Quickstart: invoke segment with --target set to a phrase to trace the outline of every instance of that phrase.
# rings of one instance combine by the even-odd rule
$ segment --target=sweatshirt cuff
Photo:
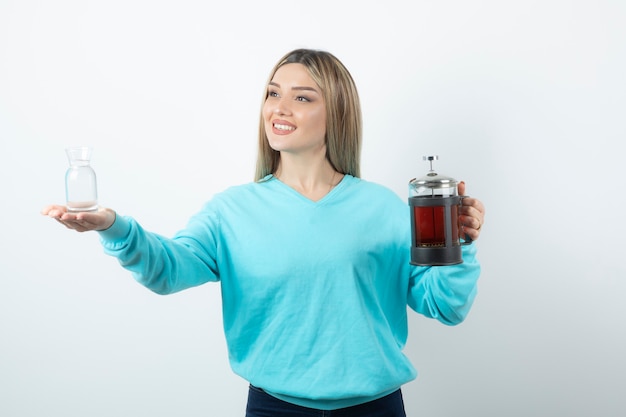
[[[128,235],[131,228],[131,224],[128,218],[122,216],[116,215],[116,218],[113,224],[107,229],[102,231],[98,231],[100,237],[102,241],[107,241],[111,242],[124,240]]]
[[[463,244],[461,248],[462,250],[462,255],[464,259],[471,257],[473,258],[476,256],[477,250],[476,244],[477,243],[473,242],[470,244],[464,245]]]

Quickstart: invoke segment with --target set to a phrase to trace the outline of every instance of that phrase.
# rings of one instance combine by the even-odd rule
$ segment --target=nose
[[[283,115],[291,113],[289,107],[284,98],[280,98],[275,102],[275,106],[273,112],[273,113],[277,115]]]

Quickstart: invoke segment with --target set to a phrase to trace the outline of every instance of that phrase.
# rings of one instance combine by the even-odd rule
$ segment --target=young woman
[[[455,266],[425,267],[410,265],[410,232],[407,203],[386,187],[360,179],[361,115],[358,94],[351,75],[337,58],[325,51],[297,49],[285,55],[271,71],[261,111],[258,158],[255,182],[232,187],[216,195],[171,239],[144,230],[137,221],[104,207],[93,213],[69,213],[62,205],[47,206],[42,213],[77,231],[98,230],[105,251],[116,258],[142,284],[158,294],[168,294],[213,281],[221,282],[224,327],[232,370],[250,382],[246,417],[271,416],[405,416],[400,386],[416,377],[416,371],[402,351],[407,338],[407,305],[419,313],[449,325],[459,324],[466,317],[475,296],[480,267],[475,258],[475,244],[463,246],[463,263]],[[476,241],[484,219],[484,205],[476,198],[465,198],[459,218],[466,234]]]

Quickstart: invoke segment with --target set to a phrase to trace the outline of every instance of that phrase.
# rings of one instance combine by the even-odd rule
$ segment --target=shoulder
[[[250,182],[231,186],[213,195],[204,205],[204,211],[214,211],[219,212],[225,210],[229,210],[235,207],[249,206],[252,204],[261,204],[262,200],[270,198],[268,194],[269,183],[265,182]]]
[[[211,218],[215,222],[220,222],[229,216],[238,215],[252,207],[259,207],[259,197],[264,193],[260,190],[259,183],[252,182],[243,184],[231,186],[221,191],[214,194],[205,202],[197,213],[192,217],[192,221],[197,221],[204,222]]]
[[[251,182],[242,184],[230,186],[221,192],[216,194],[214,198],[221,199],[226,199],[234,197],[241,197],[242,195],[251,194],[257,193],[260,183],[255,182]]]
[[[269,182],[263,181],[257,182],[252,182],[235,185],[229,187],[218,193],[213,196],[212,200],[223,201],[233,199],[237,199],[262,195],[268,187]]]
[[[346,176],[344,179],[345,183],[343,188],[335,201],[338,204],[346,204],[354,210],[370,212],[384,212],[389,215],[395,213],[401,216],[405,214],[409,203],[403,199],[387,186],[360,178]]]
[[[403,203],[402,198],[387,186],[360,178],[350,177],[352,176],[346,176],[346,180],[348,180],[348,185],[357,192],[365,196],[374,197],[378,200],[382,200],[386,202],[396,202]]]
[[[408,200],[404,200],[390,188],[384,185],[374,182],[358,178],[350,178],[345,194],[338,202],[348,209],[352,218],[356,221],[364,221],[364,224],[375,224],[378,231],[385,230],[390,236],[403,237],[405,232],[409,212]]]

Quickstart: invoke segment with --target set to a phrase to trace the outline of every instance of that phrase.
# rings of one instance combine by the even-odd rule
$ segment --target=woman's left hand
[[[460,223],[463,228],[462,234],[466,234],[473,240],[477,240],[480,235],[482,227],[484,223],[485,208],[482,202],[476,198],[468,197],[462,200],[462,204],[460,216]],[[458,191],[461,196],[465,195],[466,185],[462,180],[458,185]]]

